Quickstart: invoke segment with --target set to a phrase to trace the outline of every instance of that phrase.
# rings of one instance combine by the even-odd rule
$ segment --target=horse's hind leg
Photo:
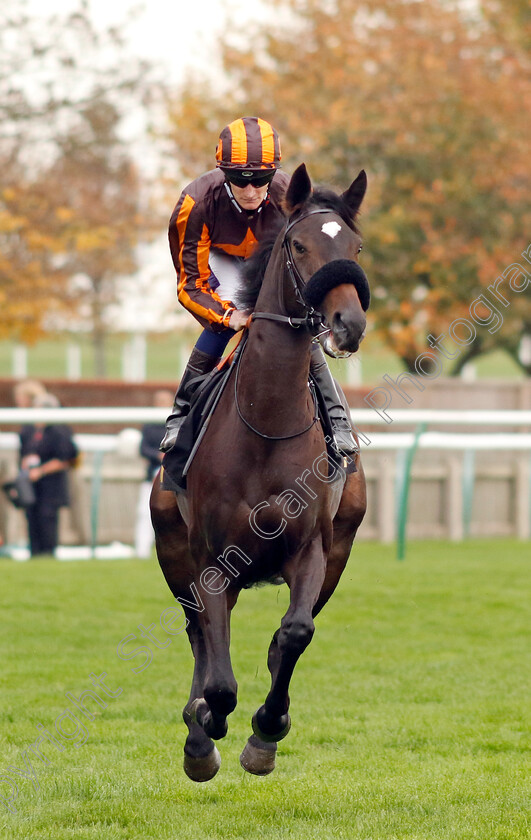
[[[154,482],[151,498],[151,514],[156,537],[156,546],[159,562],[167,582],[174,596],[184,601],[190,597],[190,585],[193,581],[194,567],[188,544],[188,530],[179,511],[175,494],[161,489],[158,475]],[[207,781],[215,775],[220,765],[220,756],[213,742],[195,719],[193,711],[194,705],[202,698],[206,667],[206,655],[204,642],[196,611],[183,607],[188,621],[187,630],[195,661],[190,697],[183,711],[183,717],[189,731],[184,750],[184,771],[194,781]]]
[[[314,617],[320,612],[335,590],[349,558],[355,537],[366,511],[366,493],[365,478],[359,455],[357,455],[357,472],[348,475],[339,508],[333,522],[333,543],[327,559],[326,575],[319,597],[313,611]]]
[[[240,758],[243,767],[251,772],[260,775],[270,772],[274,767],[274,752],[277,742],[286,736],[290,728],[289,705],[289,684],[297,661],[312,639],[314,631],[312,611],[320,593],[325,575],[325,559],[321,541],[317,539],[313,544],[285,567],[282,572],[290,587],[290,606],[272,640],[268,655],[268,667],[272,676],[271,688],[264,703],[254,715],[252,723],[255,738],[251,737]]]

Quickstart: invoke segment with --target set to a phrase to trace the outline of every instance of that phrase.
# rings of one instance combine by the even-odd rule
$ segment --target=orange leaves
[[[431,266],[430,260],[424,258],[416,260],[413,264],[412,269],[415,274],[420,275],[429,274]]]
[[[88,253],[102,250],[114,246],[116,241],[116,232],[110,228],[104,227],[96,227],[91,229],[78,231],[73,237],[73,244],[76,251],[80,253]]]
[[[467,307],[525,247],[524,237],[531,229],[528,201],[530,191],[528,121],[531,99],[528,59],[523,49],[528,7],[524,0],[479,0],[477,7],[441,0],[380,0],[361,6],[357,0],[274,0],[279,13],[270,24],[256,25],[263,53],[233,39],[224,61],[235,96],[217,105],[213,96],[203,94],[196,79],[194,108],[188,100],[188,120],[180,121],[176,154],[185,162],[193,161],[199,141],[205,150],[204,167],[211,166],[212,137],[227,120],[227,113],[261,113],[280,130],[285,166],[288,172],[304,159],[314,179],[345,187],[363,166],[368,172],[369,189],[362,220],[366,242],[363,258],[373,287],[383,291],[373,299],[372,317],[391,345],[408,360],[414,346],[420,352],[430,331],[442,333],[455,317],[466,317]],[[501,332],[481,336],[485,350],[508,336]],[[513,309],[528,308],[527,322],[531,322],[530,301],[522,296]],[[413,313],[400,303],[415,300]],[[279,27],[277,21],[283,11],[286,25]],[[516,328],[508,317],[508,331]]]
[[[59,206],[54,209],[55,215],[59,222],[67,223],[73,220],[75,215],[73,209],[69,207]]]

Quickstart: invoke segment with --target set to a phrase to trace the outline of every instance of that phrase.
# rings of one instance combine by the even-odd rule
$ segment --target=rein
[[[305,317],[299,318],[272,313],[262,312],[252,313],[250,319],[252,321],[258,319],[270,320],[282,323],[285,323],[295,329],[299,329],[302,325],[311,328],[319,327],[322,323],[321,315],[308,313]]]
[[[276,441],[289,440],[301,436],[310,430],[319,420],[319,414],[315,386],[311,380],[309,385],[314,405],[314,415],[312,421],[303,429],[297,432],[287,435],[281,435],[277,436],[264,434],[254,427],[243,415],[239,403],[237,393],[241,361],[244,355],[242,350],[236,363],[236,371],[234,385],[234,400],[238,416],[246,427],[260,438],[265,440]]]
[[[253,312],[250,319],[251,321],[259,319],[269,320],[289,325],[293,329],[304,327],[310,330],[317,328],[322,325],[322,318],[313,308],[308,306],[302,295],[304,281],[294,261],[289,240],[287,235],[297,223],[312,215],[324,213],[330,213],[330,209],[321,208],[310,211],[289,221],[284,232],[282,245],[287,257],[285,264],[294,290],[297,301],[301,304],[306,313],[303,317],[295,317],[273,313],[263,312]],[[319,421],[319,417],[315,387],[312,382],[309,383],[314,405],[314,416],[311,422],[302,430],[288,435],[273,436],[262,433],[251,424],[243,415],[239,404],[237,392],[241,360],[244,356],[242,351],[237,361],[234,388],[234,401],[239,418],[247,428],[262,439],[276,441],[293,439],[306,433]]]

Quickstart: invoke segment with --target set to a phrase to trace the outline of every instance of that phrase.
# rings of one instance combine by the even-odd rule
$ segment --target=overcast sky
[[[183,69],[196,66],[205,71],[214,71],[217,39],[224,29],[229,15],[239,23],[263,18],[268,12],[261,0],[166,0],[88,0],[89,14],[96,26],[107,27],[130,21],[124,32],[127,42],[134,53],[166,68],[168,81],[177,85],[182,80]],[[150,330],[162,326],[169,311],[183,311],[176,305],[175,274],[170,258],[165,231],[159,242],[140,251],[141,269],[131,285],[131,293],[127,295],[116,314],[120,327],[133,330]],[[76,0],[28,0],[28,7],[35,18],[59,14],[63,16],[78,7]],[[167,209],[168,219],[174,204],[170,202]],[[139,11],[131,18],[133,8]],[[179,191],[176,185],[175,202]]]
[[[178,82],[182,76],[183,67],[190,66],[212,67],[212,58],[218,35],[223,30],[229,15],[239,23],[263,18],[268,13],[262,0],[87,0],[91,18],[97,25],[106,26],[121,24],[129,19],[130,23],[126,29],[127,39],[135,53],[142,57],[146,57],[167,67],[171,81]],[[78,5],[76,0],[28,0],[29,8],[37,15],[47,16],[56,13],[66,14]],[[134,8],[138,12],[132,16]]]

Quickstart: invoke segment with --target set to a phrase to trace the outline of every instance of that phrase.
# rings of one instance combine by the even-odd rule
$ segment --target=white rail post
[[[520,458],[516,463],[515,488],[515,525],[516,535],[518,539],[525,540],[531,538],[531,458]]]
[[[463,532],[464,537],[468,537],[470,532],[475,484],[475,449],[466,449],[463,456],[462,493],[462,498],[461,502],[462,506]]]
[[[457,542],[463,540],[463,502],[462,463],[460,457],[452,454],[448,460],[448,479],[446,483],[446,505],[447,517],[448,537],[450,541]]]
[[[23,378],[27,377],[28,369],[28,357],[27,346],[20,344],[15,344],[12,351],[12,373],[14,378]]]
[[[388,544],[392,543],[396,535],[396,510],[394,486],[395,472],[395,460],[392,456],[392,452],[386,452],[379,457],[378,462],[378,477],[377,481],[378,489],[378,496],[377,529],[379,538],[383,544]]]
[[[67,374],[67,379],[75,381],[81,379],[82,369],[82,362],[81,349],[79,345],[74,343],[68,343],[66,350]]]

